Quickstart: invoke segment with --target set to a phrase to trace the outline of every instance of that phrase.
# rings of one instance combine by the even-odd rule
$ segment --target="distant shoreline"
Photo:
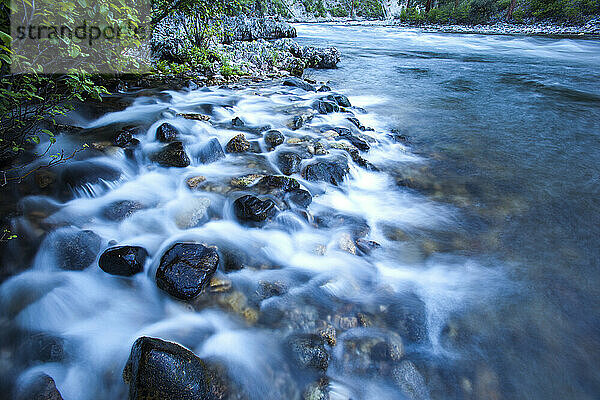
[[[403,22],[392,20],[358,20],[336,19],[329,19],[325,20],[308,20],[306,21],[294,20],[288,22],[298,24],[332,24],[354,26],[375,26],[409,28],[417,29],[427,32],[458,33],[473,34],[504,35],[517,35],[538,36],[600,39],[600,19],[593,20],[584,25],[561,25],[544,22],[525,24],[500,23],[472,25],[452,24],[430,24],[424,23],[420,24]]]

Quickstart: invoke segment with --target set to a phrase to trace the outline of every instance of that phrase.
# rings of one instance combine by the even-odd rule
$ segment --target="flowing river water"
[[[28,268],[0,285],[2,354],[0,365],[3,392],[16,391],[38,373],[49,374],[66,400],[128,398],[122,372],[135,339],[145,335],[179,343],[226,371],[233,398],[268,399],[360,399],[595,399],[600,392],[600,335],[598,270],[600,122],[600,42],[592,40],[426,33],[398,28],[297,25],[301,44],[336,45],[343,54],[339,70],[309,71],[308,76],[347,96],[354,107],[327,114],[312,113],[315,100],[328,95],[273,83],[167,91],[133,91],[120,96],[131,104],[125,110],[97,116],[81,111],[71,118],[86,129],[79,135],[61,134],[58,145],[69,149],[110,136],[127,124],[141,127],[134,151],[110,147],[78,154],[78,159],[57,169],[57,188],[19,201],[24,215],[13,222],[19,233],[2,262],[9,266],[29,260]],[[199,242],[219,249],[219,269],[209,287],[194,301],[180,302],[156,287],[155,276],[162,254],[176,242]],[[280,153],[292,151],[302,158],[300,170],[290,175],[313,195],[309,206],[272,192],[259,194],[274,199],[279,213],[262,224],[240,223],[232,206],[237,197],[258,191],[251,179],[231,180],[251,174],[281,175]],[[113,245],[142,245],[149,254],[144,271],[128,278],[107,274],[98,267],[98,255]],[[156,129],[166,121],[176,126],[192,165],[184,168],[164,168],[149,159],[163,145],[156,141]],[[301,172],[319,160],[347,160],[350,170],[343,180],[318,181]],[[242,131],[253,143],[254,151],[206,160],[215,137],[222,146]],[[331,134],[331,128],[346,128],[370,147],[353,158],[337,144],[348,143]],[[269,128],[281,130],[287,141],[271,151],[262,137]],[[203,113],[210,121],[187,120],[177,113]],[[300,129],[290,129],[291,118],[311,115]],[[346,118],[353,115],[369,130],[359,130]],[[188,188],[187,179],[199,176],[197,188]],[[311,338],[293,347],[291,337]]]

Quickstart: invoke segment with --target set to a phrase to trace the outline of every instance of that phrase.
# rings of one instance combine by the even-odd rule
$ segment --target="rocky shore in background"
[[[462,33],[478,34],[509,35],[532,35],[555,36],[600,36],[600,18],[592,19],[581,25],[563,24],[554,23],[550,21],[542,22],[511,23],[503,22],[497,22],[489,24],[466,25],[462,24],[440,24],[418,23],[403,22],[396,20],[361,20],[342,18],[317,18],[319,19],[301,20],[296,19],[290,22],[297,23],[331,23],[354,26],[371,26],[402,27],[422,30],[427,32]]]
[[[218,33],[209,43],[196,43],[188,32],[188,26],[192,23],[184,17],[175,15],[164,20],[155,28],[150,44],[155,61],[166,61],[180,63],[189,62],[193,55],[189,55],[203,46],[210,55],[212,64],[203,71],[210,75],[223,75],[223,68],[237,74],[261,77],[301,76],[305,68],[319,68],[323,69],[336,68],[340,60],[339,52],[334,48],[320,48],[308,46],[301,46],[292,39],[297,36],[295,28],[287,22],[274,17],[260,18],[242,16],[226,18],[214,26]]]

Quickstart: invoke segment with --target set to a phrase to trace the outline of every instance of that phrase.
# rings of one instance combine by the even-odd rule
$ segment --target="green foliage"
[[[324,0],[302,0],[302,3],[304,7],[306,12],[315,16],[316,17],[325,17],[327,16],[327,12],[324,6],[323,1]]]
[[[379,19],[384,17],[384,11],[380,0],[354,0],[354,6],[356,15],[364,18],[373,19]]]
[[[576,21],[580,20],[585,16],[592,15],[600,13],[600,1],[596,0],[531,0],[531,15],[537,18],[547,18],[562,21]]]
[[[338,5],[334,7],[329,10],[330,14],[334,17],[347,17],[351,14],[350,13],[347,8],[343,7]]]

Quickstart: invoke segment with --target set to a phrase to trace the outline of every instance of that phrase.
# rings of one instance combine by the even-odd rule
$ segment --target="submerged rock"
[[[299,116],[295,116],[287,123],[287,127],[292,130],[297,130],[301,128],[304,124],[304,119],[302,116],[298,115]]]
[[[245,152],[249,150],[251,146],[250,142],[246,139],[244,134],[239,134],[234,137],[227,143],[226,148],[227,153],[241,153]]]
[[[302,172],[302,176],[309,181],[323,181],[337,186],[342,183],[344,178],[349,171],[349,167],[345,158],[341,159],[325,160],[315,162],[306,166]]]
[[[235,200],[234,205],[234,211],[237,218],[242,221],[255,222],[262,222],[276,214],[277,210],[275,202],[270,199],[261,200],[255,196],[249,195],[245,195]]]
[[[207,211],[211,203],[208,198],[194,198],[185,202],[177,211],[175,217],[175,222],[178,228],[183,229],[191,228],[197,226],[205,217],[207,215]]]
[[[73,188],[87,184],[95,184],[104,181],[110,182],[115,181],[121,178],[122,172],[117,168],[103,163],[92,161],[78,161],[67,163],[61,174],[61,181],[68,186]]]
[[[80,230],[76,231],[67,228],[65,231],[57,232],[57,236],[53,244],[56,253],[58,266],[62,269],[67,270],[75,270],[79,271],[84,269],[94,262],[102,244],[102,239],[97,234],[90,230]]]
[[[278,153],[276,161],[277,165],[281,172],[285,175],[291,175],[300,171],[300,166],[302,159],[297,153],[288,151]]]
[[[145,208],[143,204],[139,202],[130,200],[123,200],[111,203],[103,209],[102,214],[106,219],[113,221],[121,221],[127,218],[132,215],[136,212]]]
[[[153,162],[156,162],[160,165],[164,167],[174,167],[183,168],[189,166],[191,162],[189,158],[184,149],[182,142],[177,141],[170,143],[157,152],[150,157]]]
[[[57,388],[54,380],[50,376],[43,374],[32,379],[16,396],[16,400],[64,400]]]
[[[315,87],[303,80],[299,78],[293,77],[289,77],[284,80],[283,85],[286,86],[295,87],[300,88],[306,91],[316,91]]]
[[[148,255],[147,251],[143,247],[137,246],[118,246],[107,249],[101,256],[98,263],[100,268],[105,272],[113,275],[126,276],[131,276],[143,271],[146,259]]]
[[[169,123],[163,123],[157,128],[156,133],[156,139],[161,142],[166,143],[175,141],[179,135],[179,131],[176,127]]]
[[[189,350],[175,343],[148,337],[141,337],[133,344],[130,355],[123,372],[123,379],[129,386],[129,400],[218,400],[226,397],[227,389],[221,378],[202,360]]]
[[[283,135],[280,131],[276,130],[269,130],[269,131],[265,133],[264,138],[265,143],[269,146],[270,149],[272,149],[282,144],[284,144],[283,143],[285,139]]]
[[[300,207],[305,208],[311,204],[312,200],[312,195],[306,190],[297,188],[291,191],[287,194],[285,198],[290,201],[294,204]]]
[[[412,292],[406,292],[395,298],[393,303],[388,306],[387,312],[385,318],[389,325],[395,328],[400,335],[412,342],[421,342],[427,339],[427,330],[426,325],[427,323],[426,308],[425,304],[421,298]]]
[[[260,189],[266,193],[270,193],[274,191],[286,192],[290,192],[300,188],[300,185],[296,179],[285,176],[268,175],[261,178],[256,185],[257,189]]]
[[[325,346],[326,341],[322,336],[315,334],[295,334],[290,336],[287,340],[291,353],[292,357],[299,367],[306,369],[311,369],[323,371],[327,370],[329,363],[329,354]]]
[[[200,163],[207,164],[215,162],[225,157],[225,154],[221,145],[218,139],[212,138],[200,149],[196,155],[196,157]]]
[[[425,379],[424,378],[412,362],[405,360],[400,363],[400,365],[394,368],[391,373],[393,381],[399,386],[407,397],[412,400],[430,400],[429,392],[425,383]]]
[[[156,272],[156,278],[157,286],[174,297],[183,300],[191,300],[198,296],[209,282],[216,271],[219,260],[219,256],[216,250],[197,243],[176,243],[167,250],[161,258],[159,266]]]

